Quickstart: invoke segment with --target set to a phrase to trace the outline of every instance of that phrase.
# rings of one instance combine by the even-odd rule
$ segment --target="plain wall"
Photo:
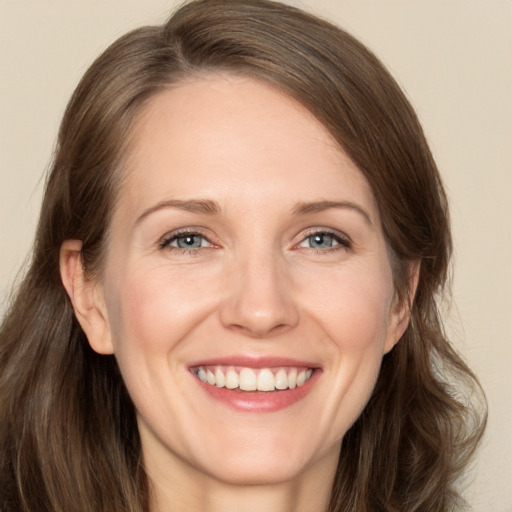
[[[512,186],[512,2],[508,0],[309,0],[298,4],[338,23],[366,43],[389,67],[418,111],[447,187],[451,202],[455,242],[454,304],[448,318],[448,328],[456,344],[480,378],[488,397],[490,410],[489,427],[469,483],[468,496],[475,512],[512,512],[512,488],[510,477],[512,466],[512,264],[512,202],[509,197]],[[0,308],[5,308],[7,293],[31,246],[40,203],[43,172],[49,162],[60,118],[74,86],[94,57],[118,36],[136,26],[162,21],[177,2],[158,0],[0,0]]]

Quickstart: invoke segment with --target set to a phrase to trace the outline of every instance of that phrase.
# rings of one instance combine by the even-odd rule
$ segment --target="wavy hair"
[[[66,239],[81,239],[83,264],[89,274],[99,271],[133,122],[149,97],[170,85],[210,71],[237,73],[265,81],[301,102],[329,131],[369,181],[378,205],[392,265],[395,287],[402,300],[408,300],[408,272],[411,262],[421,262],[417,293],[411,304],[411,322],[399,344],[384,358],[376,387],[364,412],[344,437],[331,497],[329,512],[449,511],[463,504],[456,482],[476,449],[485,424],[485,406],[478,381],[445,337],[438,308],[448,277],[451,243],[447,203],[441,180],[417,117],[401,90],[377,58],[356,39],[328,22],[297,9],[267,0],[196,0],[183,5],[164,25],[143,27],[118,39],[90,66],[70,100],[60,128],[56,151],[47,181],[31,264],[0,329],[0,509],[4,512],[148,512],[150,486],[141,461],[141,448],[134,408],[123,383],[114,356],[98,355],[90,348],[59,277],[59,250]]]

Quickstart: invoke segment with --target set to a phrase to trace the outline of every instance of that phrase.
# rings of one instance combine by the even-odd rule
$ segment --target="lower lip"
[[[271,391],[271,392],[249,391],[231,390],[224,387],[220,388],[200,381],[197,377],[193,377],[204,391],[212,398],[238,411],[252,412],[254,413],[275,412],[286,408],[298,402],[307,396],[315,384],[321,372],[317,369],[313,373],[310,379],[301,386],[293,389]]]

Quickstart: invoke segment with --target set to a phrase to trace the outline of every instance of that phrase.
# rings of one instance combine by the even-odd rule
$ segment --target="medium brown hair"
[[[295,98],[318,118],[361,170],[371,186],[378,205],[392,264],[396,290],[404,301],[408,296],[408,272],[411,262],[421,262],[417,292],[411,307],[411,322],[399,344],[384,358],[376,388],[362,415],[344,437],[330,504],[330,512],[421,511],[448,511],[462,503],[456,482],[472,455],[484,428],[486,414],[468,401],[480,385],[444,336],[437,302],[445,291],[451,248],[447,203],[440,178],[416,115],[397,84],[374,55],[350,35],[327,22],[292,7],[263,0],[197,0],[184,5],[163,26],[143,27],[120,38],[91,65],[71,98],[60,129],[55,158],[48,178],[31,265],[0,330],[0,509],[4,512],[78,512],[149,511],[149,486],[141,460],[141,449],[134,408],[122,381],[114,357],[93,353],[76,319],[59,275],[59,250],[66,239],[81,239],[84,267],[90,274],[100,270],[113,206],[134,119],[149,97],[172,84],[209,71],[245,74],[271,84]]]

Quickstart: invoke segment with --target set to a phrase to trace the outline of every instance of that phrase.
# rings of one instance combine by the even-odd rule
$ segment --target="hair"
[[[56,150],[48,178],[30,266],[12,301],[0,331],[0,509],[4,512],[148,512],[150,485],[144,470],[134,408],[123,383],[114,356],[94,353],[75,317],[59,274],[59,251],[66,239],[80,239],[84,269],[92,274],[99,271],[134,120],[149,98],[169,86],[208,72],[236,73],[269,83],[304,105],[327,129],[368,180],[375,197],[389,251],[396,291],[402,300],[407,300],[411,262],[421,262],[415,299],[410,301],[411,321],[401,341],[383,359],[380,375],[372,396],[361,416],[344,436],[331,497],[329,512],[422,511],[448,511],[463,505],[457,482],[468,464],[482,434],[486,418],[485,405],[477,379],[446,339],[439,311],[440,300],[446,292],[451,246],[447,201],[438,171],[415,113],[399,87],[378,59],[356,39],[332,24],[290,6],[263,0],[196,0],[183,5],[164,25],[139,28],[118,39],[89,67],[70,100],[60,128]]]

